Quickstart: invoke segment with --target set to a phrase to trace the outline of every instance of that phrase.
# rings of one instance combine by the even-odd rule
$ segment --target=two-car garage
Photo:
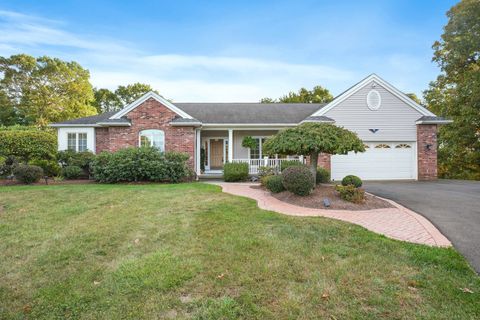
[[[416,179],[416,142],[365,142],[365,152],[356,154],[351,152],[347,155],[334,155],[331,159],[331,171],[332,179],[337,181],[342,179],[345,176],[351,174],[359,176],[362,180],[385,180],[408,179]]]

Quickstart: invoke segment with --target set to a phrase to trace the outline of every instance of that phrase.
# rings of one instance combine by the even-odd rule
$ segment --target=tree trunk
[[[314,180],[314,189],[316,185],[316,175],[318,163],[318,152],[312,152],[310,155],[310,169],[312,173]]]

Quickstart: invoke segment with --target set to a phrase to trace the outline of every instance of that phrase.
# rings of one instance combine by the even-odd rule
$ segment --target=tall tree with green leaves
[[[4,97],[0,103],[2,109],[0,121],[8,123],[13,115],[17,124],[33,124],[44,126],[48,123],[97,114],[91,104],[93,97],[93,91],[89,79],[89,71],[83,68],[77,62],[68,62],[45,56],[36,58],[25,54],[20,54],[7,57],[0,57],[0,92]]]
[[[118,86],[115,91],[111,91],[108,89],[100,88],[102,89],[94,89],[94,93],[95,99],[94,105],[99,113],[112,111],[116,111],[122,109],[126,105],[134,101],[150,91],[158,92],[152,89],[151,85],[139,83],[135,83],[125,86]]]
[[[315,180],[318,163],[318,157],[320,153],[335,154],[345,154],[350,151],[359,152],[364,152],[365,150],[362,140],[358,138],[357,134],[348,130],[332,124],[322,123],[305,123],[295,127],[282,130],[267,140],[263,145],[264,152],[271,155],[277,154],[296,155],[306,155],[310,156],[310,168]]]
[[[455,120],[452,124],[441,127],[439,131],[439,174],[444,178],[480,179],[480,0],[464,0],[451,8],[447,13],[449,20],[440,39],[433,44],[434,54],[433,61],[437,62],[441,70],[441,74],[430,84],[429,89],[424,92],[424,97],[430,109],[438,115]]]
[[[320,86],[315,86],[311,91],[305,88],[301,88],[297,93],[292,91],[285,95],[277,99],[273,99],[267,97],[260,100],[261,103],[327,103],[333,100],[333,96],[330,94],[329,90]]]

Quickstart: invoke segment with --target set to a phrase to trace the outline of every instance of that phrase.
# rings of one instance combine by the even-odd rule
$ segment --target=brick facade
[[[433,180],[437,179],[437,124],[422,124],[417,126],[417,146],[418,176],[418,180]]]
[[[326,153],[321,153],[318,158],[318,167],[321,167],[331,171],[331,155]]]
[[[143,130],[152,129],[158,129],[165,131],[165,151],[172,151],[183,152],[189,154],[188,164],[194,169],[194,156],[195,134],[194,127],[183,127],[171,126],[170,123],[177,115],[177,114],[154,99],[150,98],[128,113],[126,116],[131,122],[131,127],[120,127],[96,128],[96,152],[107,151],[116,151],[122,148],[129,147],[135,147],[139,145],[139,132]]]

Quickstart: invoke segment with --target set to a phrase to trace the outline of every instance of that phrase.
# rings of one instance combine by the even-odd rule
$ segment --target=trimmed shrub
[[[33,160],[29,162],[29,164],[41,167],[44,171],[44,175],[50,177],[57,176],[59,175],[61,171],[61,167],[60,166],[56,161],[52,160]]]
[[[9,176],[13,174],[13,171],[18,164],[17,158],[14,156],[9,156],[4,159],[2,164],[0,166],[0,177],[5,177]]]
[[[281,192],[285,190],[285,188],[283,185],[283,177],[280,175],[271,175],[265,177],[265,185],[267,189],[273,193],[277,193]]]
[[[78,166],[72,165],[71,165],[64,167],[62,170],[62,174],[64,178],[71,180],[80,178],[84,173],[82,169]]]
[[[223,171],[224,181],[229,182],[243,181],[247,179],[248,178],[249,168],[248,163],[226,163],[224,166]]]
[[[355,203],[363,203],[365,199],[365,194],[364,190],[360,188],[356,188],[353,184],[350,184],[345,186],[341,185],[337,185],[335,188],[338,193],[339,191],[340,198],[347,201]]]
[[[96,181],[107,183],[124,182],[148,181],[161,182],[178,182],[189,177],[191,172],[186,162],[190,158],[187,154],[175,152],[167,153],[160,153],[157,148],[145,147],[140,148],[125,148],[113,153],[107,152],[103,152],[96,156],[91,164],[91,169],[93,177]]]
[[[316,178],[316,182],[317,184],[322,183],[329,183],[331,180],[330,175],[330,171],[324,168],[320,167],[317,168]]]
[[[309,195],[314,187],[314,178],[310,170],[307,166],[302,165],[300,166],[292,166],[286,169],[282,172],[283,178],[283,184],[285,189],[297,195],[304,196]]]
[[[81,176],[88,177],[91,173],[90,166],[92,162],[95,158],[95,154],[89,151],[78,152],[71,150],[65,150],[57,152],[57,158],[62,167],[71,166],[76,166],[81,168],[82,172]]]
[[[284,160],[286,161],[281,161],[280,166],[280,171],[282,172],[286,169],[293,166],[303,166],[303,164],[298,160]]]
[[[32,128],[27,130],[20,130],[16,129],[8,130],[0,129],[0,156],[8,157],[9,156],[14,156],[26,163],[32,159],[54,159],[55,157],[57,146],[57,142],[56,135],[52,132]]]
[[[258,169],[258,177],[259,175],[261,185],[264,186],[266,185],[266,181],[268,178],[269,177],[275,175],[275,168],[271,167],[264,166],[260,166]]]
[[[343,186],[352,185],[356,187],[357,188],[361,187],[363,183],[361,179],[358,177],[354,175],[346,175],[342,180],[342,184]]]
[[[38,182],[44,175],[42,168],[39,167],[34,165],[29,165],[21,164],[17,166],[16,166],[13,172],[14,175],[17,180],[26,184],[30,184],[36,182]]]

